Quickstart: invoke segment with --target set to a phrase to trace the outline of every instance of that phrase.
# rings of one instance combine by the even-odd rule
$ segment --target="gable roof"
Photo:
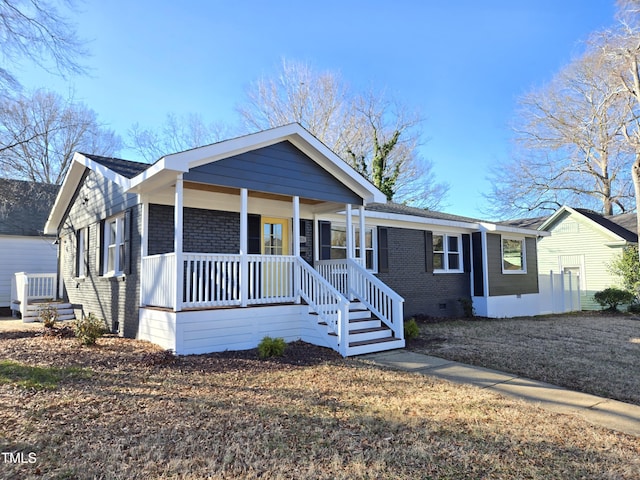
[[[383,202],[387,199],[382,192],[299,124],[295,123],[219,142],[209,145],[167,155],[161,158],[152,165],[115,158],[86,154],[76,153],[48,219],[45,229],[50,234],[55,233],[63,218],[78,186],[87,170],[96,172],[118,185],[127,193],[142,194],[175,184],[177,176],[188,172],[192,169],[285,141],[289,142],[310,159],[326,171],[365,203]]]
[[[621,241],[634,243],[638,243],[638,236],[636,232],[636,213],[621,214],[608,216],[603,215],[588,209],[578,208],[563,206],[538,226],[539,230],[546,230],[565,213],[572,215],[577,215],[590,221],[599,228],[603,229]]]
[[[99,156],[97,155],[80,153],[85,157],[128,179],[133,178],[147,169],[152,165],[150,164],[137,162],[118,158]]]
[[[0,235],[31,236],[39,236],[43,234],[44,226],[59,189],[59,185],[46,184],[20,180],[6,179],[0,179]]]

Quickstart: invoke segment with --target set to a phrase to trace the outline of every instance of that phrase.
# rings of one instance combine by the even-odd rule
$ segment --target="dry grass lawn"
[[[640,405],[640,319],[632,316],[582,312],[577,314],[559,316],[500,319],[459,320],[439,323],[420,323],[421,337],[408,347],[414,350],[445,358],[504,371],[589,393]]]
[[[415,374],[384,370],[358,360],[344,360],[321,348],[297,344],[295,357],[276,361],[258,361],[255,352],[181,357],[174,361],[148,343],[118,338],[101,338],[95,347],[80,347],[73,338],[42,338],[31,332],[0,332],[0,407],[3,417],[0,426],[0,451],[35,453],[35,463],[0,463],[0,478],[41,479],[192,479],[210,478],[375,479],[550,479],[640,479],[640,443],[637,438],[593,426],[573,416],[558,415],[479,389],[456,385]]]

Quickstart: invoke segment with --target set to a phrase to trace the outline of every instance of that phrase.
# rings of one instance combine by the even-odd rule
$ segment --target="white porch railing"
[[[404,299],[384,283],[364,268],[359,262],[349,259],[341,260],[325,260],[318,262],[318,271],[343,295],[350,299],[355,298],[361,302],[384,323],[393,330],[395,338],[404,339],[403,312]]]
[[[242,288],[242,256],[235,254],[205,254],[183,253],[183,285],[182,308],[203,308],[295,302],[302,298],[317,315],[319,320],[327,325],[328,333],[336,335],[340,353],[345,355],[348,347],[348,321],[349,301],[319,273],[299,256],[247,255],[247,288]],[[142,305],[175,309],[174,293],[177,286],[176,277],[176,257],[174,253],[143,257],[142,262],[141,301]]]
[[[183,253],[183,285],[182,308],[205,308],[231,306],[237,306],[243,303],[242,295],[241,254],[219,254]],[[247,255],[247,272],[246,305],[293,302],[297,295],[294,288],[294,267],[298,257],[290,256]],[[176,289],[176,274],[175,253],[169,253],[144,257],[142,263],[141,301],[143,305],[171,308],[175,308],[172,292]]]
[[[49,299],[54,300],[57,298],[57,274],[53,273],[45,273],[31,274],[23,272],[17,272],[12,279],[12,295],[11,301],[12,307],[17,306],[24,319],[29,301]]]
[[[296,266],[299,285],[298,292],[303,299],[318,315],[320,319],[327,324],[329,330],[337,336],[339,352],[345,357],[348,346],[348,326],[349,304],[348,300],[317,271],[301,258],[297,258]]]
[[[143,257],[141,268],[141,304],[146,305],[167,308],[174,308],[174,297],[173,293],[176,288],[175,274],[176,272],[176,258],[175,253],[162,254]]]

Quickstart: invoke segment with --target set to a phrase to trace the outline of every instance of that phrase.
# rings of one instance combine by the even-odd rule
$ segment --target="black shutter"
[[[378,227],[378,272],[384,273],[389,271],[389,256],[388,233],[388,229],[385,227]]]
[[[434,268],[433,265],[433,233],[430,231],[424,231],[425,247],[425,271],[428,273],[432,273]]]
[[[104,256],[103,254],[104,240],[105,220],[101,220],[97,226],[98,230],[96,233],[97,242],[96,243],[96,266],[98,275],[102,276],[104,273]]]
[[[254,214],[248,214],[248,254],[262,254],[261,247],[262,238],[261,235],[261,216]]]
[[[327,260],[331,259],[331,223],[328,221],[319,221],[318,224],[319,225],[320,247],[319,251],[320,253],[320,260]]]
[[[471,236],[468,234],[462,234],[462,243],[463,265],[463,269],[465,273],[471,273]]]
[[[124,237],[123,241],[124,245],[124,265],[120,266],[121,269],[124,274],[131,274],[131,239],[132,211],[133,210],[129,209],[125,211],[124,220]]]
[[[75,233],[75,260],[74,277],[79,277],[81,269],[80,267],[81,263],[84,259],[80,259],[80,246],[81,230],[77,230]]]
[[[90,259],[89,253],[90,243],[89,239],[90,235],[90,227],[86,227],[85,231],[85,235],[84,242],[85,240],[84,251],[84,259],[83,259],[85,267],[85,274],[86,276],[90,276],[90,268],[89,257]]]

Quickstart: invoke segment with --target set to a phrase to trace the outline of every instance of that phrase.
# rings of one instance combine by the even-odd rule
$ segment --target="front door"
[[[289,255],[289,220],[284,218],[278,218],[262,217],[262,239],[261,243],[262,247],[262,254],[266,256],[278,256]],[[273,258],[271,259],[266,259],[262,272],[262,276],[263,294],[269,297],[290,296],[291,275],[289,263],[283,260],[285,259]]]

